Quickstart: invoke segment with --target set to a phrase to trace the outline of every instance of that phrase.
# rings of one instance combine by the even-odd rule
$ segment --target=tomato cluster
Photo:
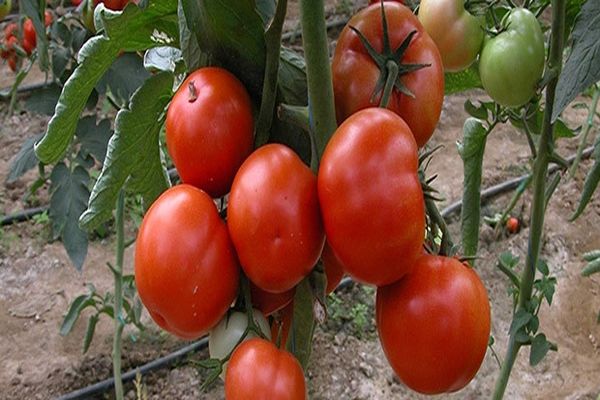
[[[17,47],[23,50],[22,54],[30,56],[37,44],[37,35],[32,21],[28,18],[26,18],[20,31],[17,23],[10,23],[3,29],[4,37],[2,45],[2,49],[0,52],[0,58],[6,60],[10,69],[14,72],[17,68],[18,61],[20,57]],[[45,28],[49,27],[53,20],[53,17],[50,11],[45,11]]]

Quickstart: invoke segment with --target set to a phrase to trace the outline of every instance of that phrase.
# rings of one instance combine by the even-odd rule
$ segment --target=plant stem
[[[123,387],[121,373],[121,338],[124,326],[124,322],[122,317],[122,313],[123,295],[122,297],[123,262],[125,245],[124,240],[124,201],[125,197],[124,190],[121,188],[117,202],[116,215],[117,243],[117,258],[113,273],[114,277],[114,331],[113,350],[112,354],[113,358],[113,372],[114,378],[115,396],[117,400],[123,400]]]
[[[574,161],[570,170],[570,177],[573,178],[577,170],[580,161],[582,157],[582,154],[586,144],[588,135],[593,124],[593,119],[596,114],[596,110],[600,96],[600,85],[596,84],[595,83],[592,101],[589,111],[587,120],[585,125],[583,126],[580,141]]]
[[[386,65],[388,76],[384,88],[380,104],[380,108],[387,108],[392,93],[394,88],[395,83],[398,77],[399,69],[398,65],[395,61],[391,60],[386,63]]]
[[[562,56],[564,40],[565,0],[552,0],[552,8],[553,14],[550,53],[548,63],[548,68],[553,69],[557,72],[549,82],[546,91],[546,97],[543,124],[533,171],[533,196],[530,228],[526,261],[520,283],[518,304],[516,312],[525,309],[531,298],[536,268],[540,252],[545,212],[545,182],[547,175],[548,166],[553,150],[553,134],[554,126],[551,121],[551,116],[559,73],[562,66]],[[509,338],[506,356],[495,389],[493,399],[502,399],[508,383],[509,377],[521,344],[516,341],[516,332],[512,332]]]
[[[323,0],[301,0],[300,4],[303,44],[305,54],[307,75],[309,106],[309,111],[312,116],[311,125],[314,130],[317,153],[320,158],[329,139],[337,127],[335,113],[333,87],[331,75],[328,46],[328,41]]]

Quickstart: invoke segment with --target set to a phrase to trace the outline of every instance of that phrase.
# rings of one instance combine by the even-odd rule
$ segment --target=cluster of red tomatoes
[[[427,142],[439,120],[443,98],[443,67],[438,49],[409,9],[398,3],[385,3],[389,44],[382,40],[382,9],[374,4],[358,13],[340,35],[332,65],[337,117],[340,124],[323,152],[318,173],[313,173],[291,149],[279,144],[268,144],[253,151],[254,124],[250,97],[236,77],[221,68],[207,67],[191,73],[172,99],[166,118],[167,148],[183,183],[166,190],[147,211],[138,234],[135,257],[135,276],[139,295],[155,322],[165,330],[190,340],[210,332],[209,346],[212,358],[229,359],[224,378],[227,399],[249,398],[304,399],[307,393],[301,366],[293,356],[266,339],[284,343],[292,316],[291,309],[295,289],[321,258],[331,292],[345,272],[357,281],[377,286],[376,317],[381,344],[392,367],[406,385],[422,393],[450,392],[464,387],[476,373],[486,352],[490,329],[490,310],[486,290],[474,270],[456,259],[424,253],[426,223],[424,197],[418,171],[418,149]],[[248,325],[248,318],[231,307],[240,296],[241,270],[249,282],[254,319],[263,338],[249,337],[234,349]],[[282,329],[270,329],[265,317],[282,310]],[[225,222],[223,200],[219,209],[215,200],[228,194]],[[388,95],[388,109],[372,107]],[[390,73],[394,90],[381,89]]]
[[[37,38],[35,29],[32,21],[28,18],[26,18],[22,26],[21,32],[17,23],[9,23],[4,29],[4,39],[2,45],[2,49],[0,52],[0,58],[6,60],[10,69],[16,71],[19,58],[20,55],[17,48],[18,47],[23,50],[22,54],[27,56],[31,55],[37,44]],[[45,26],[49,27],[53,20],[53,17],[50,11],[45,11]]]

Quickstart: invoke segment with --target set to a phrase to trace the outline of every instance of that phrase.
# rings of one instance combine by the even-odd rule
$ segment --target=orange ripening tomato
[[[467,385],[478,371],[486,352],[490,333],[490,308],[486,290],[476,272],[456,259],[440,256],[424,255],[417,261],[413,271],[396,283],[377,289],[376,308],[376,319],[379,336],[384,352],[390,364],[402,382],[415,391],[427,394],[436,394],[456,391]]]
[[[240,81],[231,73],[221,68],[207,67],[195,71],[186,79],[173,98],[167,112],[166,125],[166,141],[168,151],[183,182],[193,185],[205,191],[213,197],[219,197],[228,193],[237,170],[253,148],[253,132],[254,126],[251,101],[248,93]]]
[[[392,283],[411,270],[414,262],[421,254],[425,233],[425,208],[423,194],[417,171],[418,167],[417,145],[408,126],[398,115],[389,110],[380,108],[369,108],[358,112],[347,119],[340,125],[327,145],[321,160],[318,178],[318,191],[322,215],[328,242],[341,262],[346,272],[357,281],[379,286]]]
[[[281,293],[290,290],[308,275],[318,260],[323,248],[325,237],[320,212],[317,191],[317,179],[314,174],[290,148],[280,144],[268,144],[258,149],[247,158],[240,168],[234,179],[229,199],[227,224],[244,272],[255,285],[268,292]]]
[[[239,284],[239,265],[225,223],[221,220],[213,200],[205,193],[191,185],[178,185],[167,190],[154,202],[146,214],[140,227],[135,247],[135,281],[141,299],[155,322],[165,330],[185,339],[195,339],[206,333],[221,320],[236,297]]]
[[[252,338],[239,345],[232,355],[228,365],[225,380],[225,396],[227,400],[303,400],[307,399],[306,385],[302,367],[294,356],[285,350],[280,350],[272,343],[263,339]]]

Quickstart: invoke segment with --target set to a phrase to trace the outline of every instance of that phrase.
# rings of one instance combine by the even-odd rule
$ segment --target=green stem
[[[426,198],[425,204],[427,212],[434,224],[440,229],[442,236],[440,247],[440,255],[449,256],[453,245],[452,239],[446,223],[444,219],[436,205],[434,200],[430,198]]]
[[[398,77],[399,71],[398,63],[393,60],[391,60],[386,63],[387,73],[387,77],[382,96],[380,103],[380,108],[387,108],[392,93],[394,88],[395,83]]]
[[[538,147],[538,154],[534,162],[533,181],[533,195],[527,256],[525,266],[520,280],[519,299],[516,312],[525,309],[531,298],[535,276],[536,267],[539,257],[541,245],[545,212],[545,184],[549,162],[553,151],[553,134],[554,126],[551,121],[552,110],[555,98],[556,87],[559,73],[549,81],[546,91],[546,97],[543,124]],[[552,0],[552,6],[553,14],[550,53],[548,63],[549,68],[555,69],[559,72],[562,66],[562,55],[564,43],[565,0]],[[507,386],[511,371],[521,345],[516,340],[516,332],[512,332],[509,338],[506,356],[494,392],[493,399],[502,399]]]
[[[121,338],[124,326],[124,322],[122,317],[123,295],[122,291],[123,267],[123,262],[125,245],[124,240],[124,190],[121,188],[117,202],[116,217],[117,239],[117,256],[116,264],[113,271],[114,279],[114,331],[113,350],[112,354],[113,358],[113,370],[115,393],[116,400],[123,400],[123,387],[121,375]]]
[[[337,127],[335,112],[333,88],[329,56],[325,14],[323,0],[300,0],[300,8],[304,51],[306,60],[309,106],[312,117],[312,126],[314,130],[317,152],[320,158],[329,139]]]
[[[578,168],[579,163],[582,157],[582,154],[586,144],[588,135],[593,124],[593,120],[596,113],[596,110],[600,96],[600,85],[596,84],[594,88],[593,96],[589,111],[588,116],[586,123],[583,127],[581,135],[581,138],[577,152],[570,171],[570,177],[573,178]]]

